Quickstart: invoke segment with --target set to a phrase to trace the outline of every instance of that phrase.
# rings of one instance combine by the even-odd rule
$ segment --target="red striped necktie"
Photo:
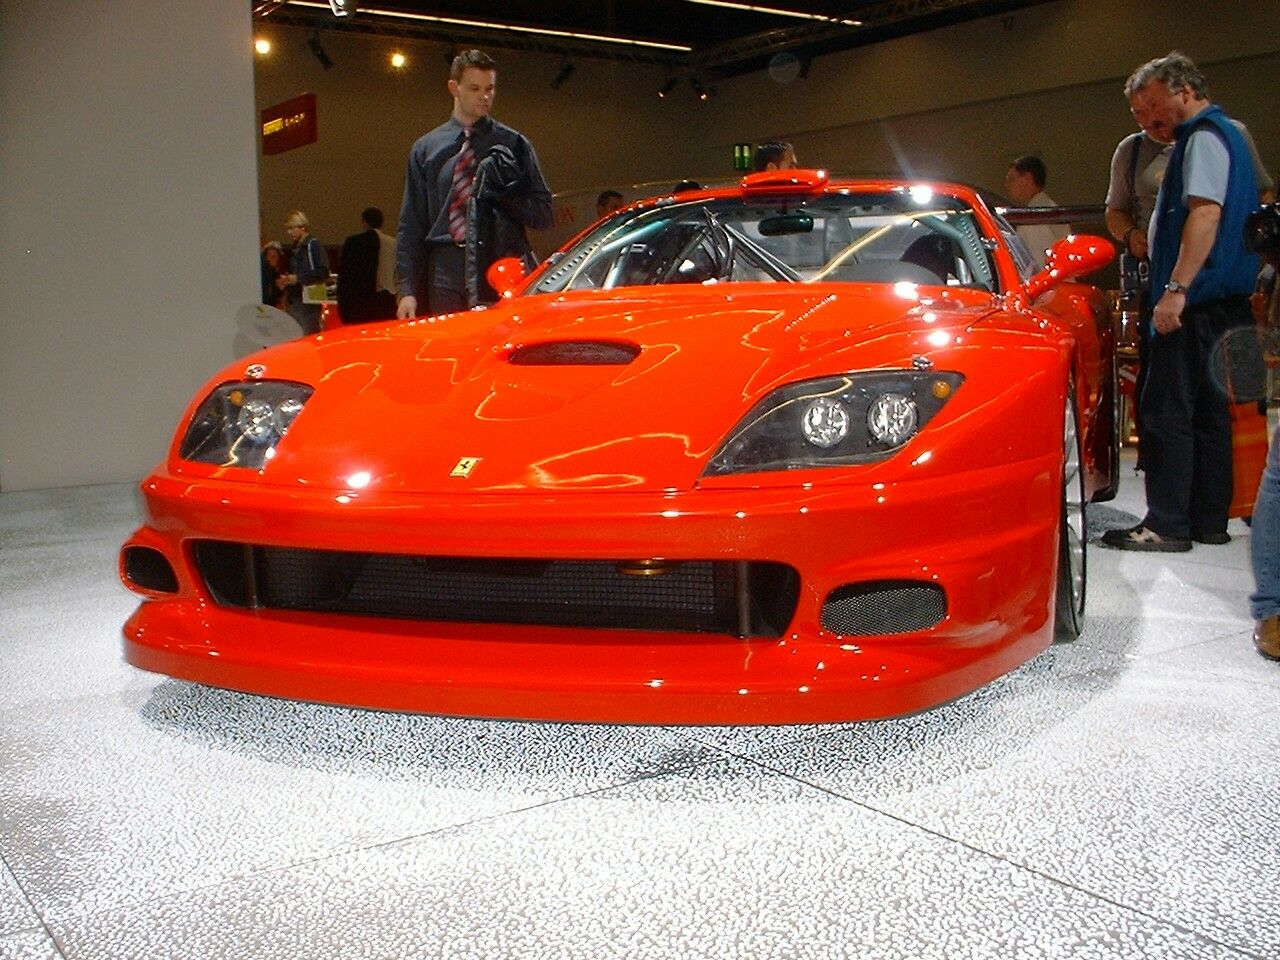
[[[472,195],[474,181],[475,155],[471,142],[471,129],[464,127],[462,144],[456,158],[453,172],[449,204],[449,232],[454,242],[461,243],[465,241],[466,231],[467,205]]]

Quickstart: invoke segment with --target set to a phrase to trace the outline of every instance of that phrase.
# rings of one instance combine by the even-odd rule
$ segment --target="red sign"
[[[263,154],[277,154],[315,142],[318,138],[316,99],[314,93],[305,93],[291,99],[263,110],[261,114],[261,127]]]

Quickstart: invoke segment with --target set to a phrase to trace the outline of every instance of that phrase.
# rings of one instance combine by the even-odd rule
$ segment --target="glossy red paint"
[[[1097,238],[1077,238],[1062,248],[1043,290],[1022,284],[1004,248],[994,254],[1003,293],[953,287],[737,283],[526,295],[545,266],[490,310],[324,333],[249,357],[217,374],[188,407],[165,463],[142,484],[148,522],[125,543],[160,550],[177,572],[178,593],[165,596],[122,580],[145,599],[125,627],[125,657],[141,668],[215,686],[330,703],[471,716],[640,723],[793,723],[878,718],[919,710],[966,694],[1028,659],[1051,642],[1063,478],[1062,409],[1074,386],[1088,495],[1104,492],[1112,472],[1112,346],[1105,302],[1099,291],[1070,281],[1103,256]],[[319,550],[468,558],[561,558],[569,560],[770,561],[790,565],[800,582],[794,615],[777,637],[431,621],[230,606],[218,603],[194,564],[193,543],[206,540]],[[850,370],[902,369],[925,362],[965,378],[937,416],[894,455],[872,464],[708,476],[705,465],[749,408],[780,385]],[[258,377],[309,384],[315,391],[262,471],[193,462],[180,456],[182,434],[205,396],[220,383],[250,379],[249,362],[263,366]],[[823,626],[823,603],[842,585],[886,580],[936,584],[948,598],[945,619],[915,632],[842,637]],[[635,346],[634,363],[549,367],[509,362],[523,348],[546,344]],[[933,185],[970,203],[992,237],[999,227],[979,198],[963,187]],[[902,186],[880,181],[804,187],[837,191]]]

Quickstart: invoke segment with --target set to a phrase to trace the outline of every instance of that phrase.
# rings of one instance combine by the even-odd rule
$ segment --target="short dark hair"
[[[792,143],[776,140],[765,142],[757,146],[753,158],[753,171],[764,171],[769,163],[779,164],[787,152],[793,150]]]
[[[1047,184],[1047,170],[1045,164],[1039,157],[1032,155],[1025,155],[1017,158],[1011,163],[1011,167],[1021,174],[1030,173],[1033,179],[1041,189]]]
[[[685,179],[678,182],[674,185],[671,192],[674,194],[690,191],[700,190],[702,186],[697,182],[689,179]]]
[[[376,229],[380,229],[384,221],[384,216],[382,211],[376,207],[368,207],[362,213],[362,220],[372,228]]]
[[[1165,56],[1151,60],[1136,69],[1126,82],[1124,90],[1126,97],[1131,97],[1151,83],[1157,81],[1164,83],[1171,92],[1176,92],[1189,87],[1198,99],[1207,99],[1209,95],[1207,84],[1203,74],[1189,57],[1180,51],[1174,50]]]
[[[488,71],[497,69],[497,62],[490,56],[479,49],[469,49],[461,52],[455,56],[451,64],[450,73],[450,79],[456,81],[460,79],[465,69],[472,68]]]
[[[612,200],[622,201],[624,199],[622,194],[616,190],[606,189],[598,194],[596,201],[596,206],[600,207]]]

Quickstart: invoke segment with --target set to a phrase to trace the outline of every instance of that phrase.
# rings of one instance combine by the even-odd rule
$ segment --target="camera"
[[[1247,218],[1244,229],[1244,238],[1245,246],[1254,252],[1262,254],[1280,254],[1280,210],[1275,203],[1264,205]]]

